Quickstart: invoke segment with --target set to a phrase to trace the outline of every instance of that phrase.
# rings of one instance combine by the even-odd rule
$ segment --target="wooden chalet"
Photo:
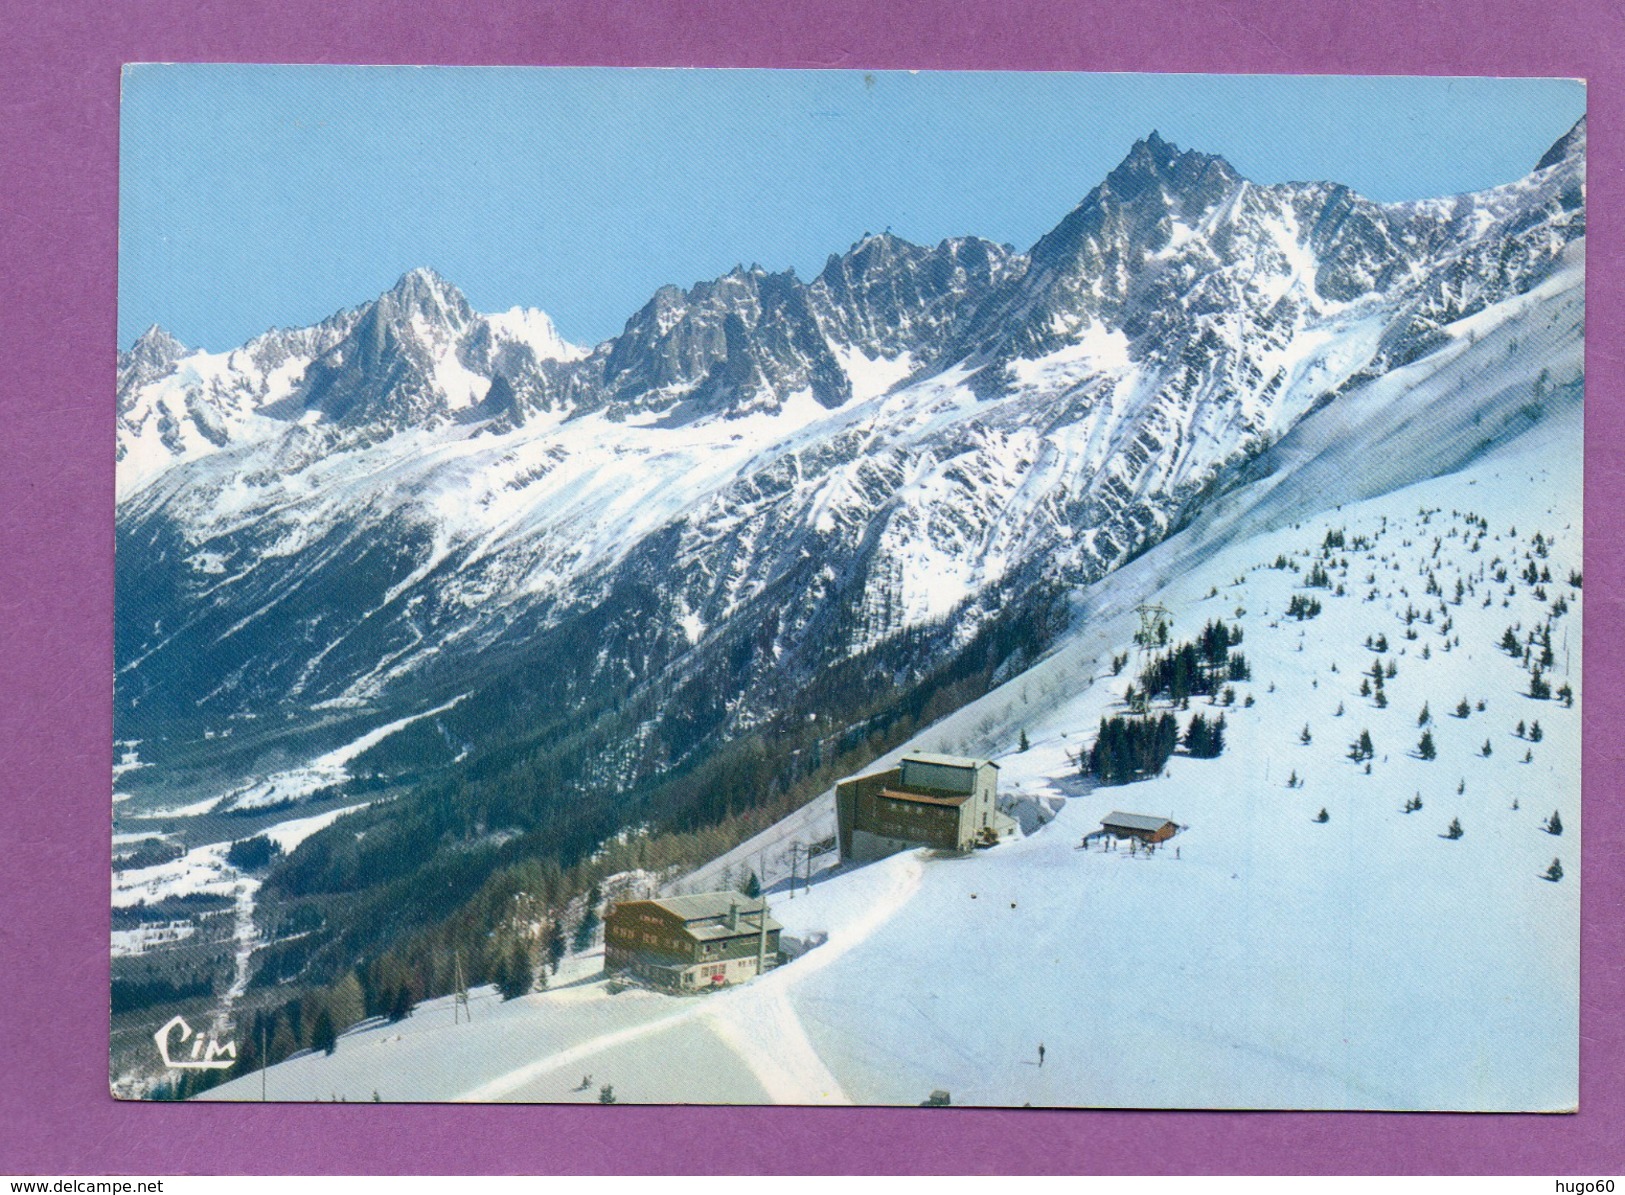
[[[776,966],[779,960],[781,925],[770,916],[766,901],[733,892],[715,892],[694,895],[619,902],[605,916],[605,971],[626,975],[671,992],[695,992],[742,982]]]
[[[1118,839],[1131,838],[1153,844],[1162,842],[1172,837],[1180,827],[1172,820],[1157,816],[1118,812],[1113,812],[1101,821],[1102,831]]]

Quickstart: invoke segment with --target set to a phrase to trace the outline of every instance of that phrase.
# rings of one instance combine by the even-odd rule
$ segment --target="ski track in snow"
[[[696,1018],[704,1009],[696,1004],[631,1027],[592,1038],[575,1046],[514,1069],[478,1087],[452,1098],[452,1102],[497,1102],[511,1096],[522,1088],[552,1074],[568,1069],[606,1050],[642,1039]]]
[[[854,1102],[815,1050],[783,988],[764,986],[734,1008],[732,1017],[724,1017],[706,1008],[701,1018],[746,1064],[773,1101],[780,1104],[850,1104]]]
[[[255,895],[261,882],[248,876],[238,879],[235,891],[233,942],[234,946],[234,968],[233,979],[215,1011],[212,1029],[216,1036],[225,1036],[231,1021],[231,1014],[237,1002],[246,991],[251,977],[250,960],[258,944],[258,934],[254,925]]]

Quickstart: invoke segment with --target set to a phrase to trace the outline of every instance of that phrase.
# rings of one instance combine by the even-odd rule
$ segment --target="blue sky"
[[[478,310],[497,311],[519,304],[547,309],[567,337],[588,344],[612,336],[660,284],[688,285],[751,262],[813,278],[830,255],[883,228],[923,244],[969,233],[1029,248],[1152,129],[1181,146],[1222,154],[1254,181],[1333,179],[1383,201],[1473,190],[1518,178],[1584,112],[1584,87],[1572,81],[1538,80],[1055,74],[152,65],[126,69],[121,116],[120,345],[158,321],[190,345],[224,350],[274,325],[299,326],[378,295],[411,267],[430,265],[461,287]]]

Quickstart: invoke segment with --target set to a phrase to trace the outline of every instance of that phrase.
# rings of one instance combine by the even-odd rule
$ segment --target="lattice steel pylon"
[[[1166,607],[1159,603],[1153,604],[1143,603],[1136,607],[1136,612],[1139,617],[1139,629],[1135,636],[1135,641],[1143,653],[1168,643],[1174,615]]]

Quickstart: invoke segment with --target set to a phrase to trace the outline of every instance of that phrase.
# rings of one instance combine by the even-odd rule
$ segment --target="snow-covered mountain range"
[[[119,360],[117,728],[159,766],[125,778],[199,796],[161,756],[210,737],[207,781],[219,794],[329,752],[379,726],[469,698],[397,741],[416,763],[446,766],[477,749],[478,728],[558,714],[613,728],[616,745],[568,783],[614,790],[803,708],[804,687],[832,663],[884,651],[875,668],[902,689],[1007,611],[1104,575],[1194,516],[1214,494],[1267,466],[1267,450],[1314,412],[1351,401],[1387,374],[1455,345],[1454,330],[1552,276],[1585,233],[1583,121],[1524,180],[1473,195],[1384,206],[1333,183],[1254,185],[1219,158],[1148,138],[1026,254],[971,237],[922,248],[889,235],[868,236],[809,281],[750,267],[685,290],[663,287],[616,337],[590,350],[565,343],[542,312],[479,315],[448,280],[416,269],[380,298],[310,328],[270,332],[229,353],[190,352],[155,328]]]

